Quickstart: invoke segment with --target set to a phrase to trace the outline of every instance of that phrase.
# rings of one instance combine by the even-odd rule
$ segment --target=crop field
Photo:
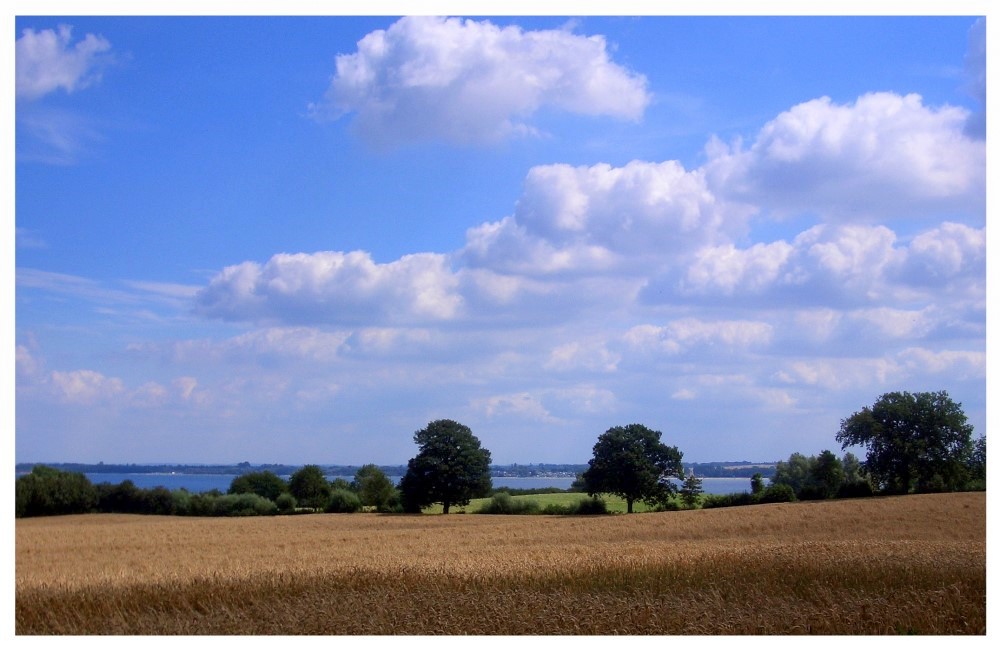
[[[722,509],[580,517],[559,516],[318,514],[280,517],[197,518],[126,515],[80,515],[16,520],[15,632],[19,635],[233,635],[440,635],[525,635],[986,634],[986,495],[982,492],[750,506]]]

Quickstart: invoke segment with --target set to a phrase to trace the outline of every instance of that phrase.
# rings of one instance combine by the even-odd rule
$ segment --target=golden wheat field
[[[986,634],[986,529],[985,492],[751,506],[723,509],[585,517],[534,516],[325,514],[224,519],[91,514],[16,521],[16,634],[267,635],[533,635]]]

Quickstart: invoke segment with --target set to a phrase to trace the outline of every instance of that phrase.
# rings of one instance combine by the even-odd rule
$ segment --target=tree
[[[407,471],[400,483],[400,488],[404,509],[410,512],[418,512],[423,508],[435,503],[442,503],[444,514],[448,514],[451,505],[467,506],[471,499],[486,496],[492,488],[490,473],[491,453],[484,448],[468,427],[452,420],[443,419],[431,422],[423,429],[414,433],[414,441],[419,447],[419,453],[408,462]]]
[[[799,494],[809,484],[812,466],[815,461],[815,457],[808,457],[800,453],[796,452],[790,455],[788,461],[779,461],[776,466],[774,475],[770,479],[772,485],[788,485],[795,494]]]
[[[835,496],[844,482],[845,475],[841,461],[832,451],[824,450],[817,456],[810,469],[810,488],[820,498],[830,498]]]
[[[359,497],[362,505],[375,507],[377,511],[384,512],[389,510],[393,501],[397,499],[397,491],[394,484],[379,467],[373,464],[366,464],[356,471],[352,487]]]
[[[682,455],[677,448],[668,446],[661,442],[661,432],[652,430],[640,424],[631,424],[624,427],[620,426],[612,427],[599,437],[593,449],[593,456],[583,476],[588,494],[592,496],[602,493],[613,494],[625,499],[628,513],[633,513],[633,503],[638,500],[648,503],[663,503],[677,490],[670,480],[671,477],[683,478]]]
[[[29,474],[19,477],[15,482],[15,517],[23,517],[85,513],[95,508],[97,504],[97,490],[82,472],[68,472],[42,465],[36,465]]]
[[[755,472],[751,478],[751,493],[755,495],[761,494],[764,490],[764,486],[763,475],[759,472]]]
[[[266,470],[258,472],[251,472],[235,477],[232,481],[228,490],[229,494],[252,493],[274,501],[283,493],[288,492],[288,486],[285,481],[271,471]]]
[[[316,465],[305,465],[289,477],[288,491],[296,500],[298,506],[321,510],[325,508],[331,492],[330,485],[320,467]]]
[[[981,436],[974,442],[972,451],[970,455],[968,466],[969,466],[969,477],[971,481],[981,482],[984,489],[986,478],[986,441],[985,436]]]
[[[968,479],[968,461],[973,449],[971,438],[973,427],[969,424],[960,404],[953,401],[945,391],[916,393],[898,392],[884,394],[870,407],[865,407],[842,421],[836,439],[844,449],[853,446],[865,447],[868,451],[863,466],[875,486],[884,492],[897,494],[960,489]]]
[[[697,504],[698,498],[703,492],[702,485],[702,479],[698,477],[692,472],[686,477],[680,490],[681,497],[687,507],[692,508]]]

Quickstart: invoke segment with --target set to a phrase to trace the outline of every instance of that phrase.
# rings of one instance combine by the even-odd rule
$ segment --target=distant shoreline
[[[98,474],[102,473],[215,475],[220,474],[241,474],[251,472],[269,471],[279,475],[290,475],[304,465],[276,464],[252,464],[248,462],[233,464],[185,464],[53,463],[40,462],[36,463],[16,463],[15,470],[17,475],[29,473],[35,465],[43,465],[64,471]],[[759,472],[764,477],[769,477],[774,473],[776,462],[722,461],[706,463],[684,463],[685,472],[692,472],[698,476],[718,478],[748,478]],[[514,463],[507,465],[491,465],[491,476],[499,477],[573,478],[587,469],[587,464],[534,463],[528,464]],[[340,465],[315,463],[328,475],[353,476],[362,465]],[[396,465],[379,465],[380,469],[388,475],[400,476],[406,473],[406,464]]]

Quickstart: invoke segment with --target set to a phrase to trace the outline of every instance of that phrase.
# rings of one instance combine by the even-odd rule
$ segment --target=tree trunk
[[[443,514],[448,514],[449,512],[449,508],[450,504],[448,501],[444,501],[446,502],[443,502]]]
[[[627,513],[632,515],[633,511],[633,499],[626,499],[627,505]]]

